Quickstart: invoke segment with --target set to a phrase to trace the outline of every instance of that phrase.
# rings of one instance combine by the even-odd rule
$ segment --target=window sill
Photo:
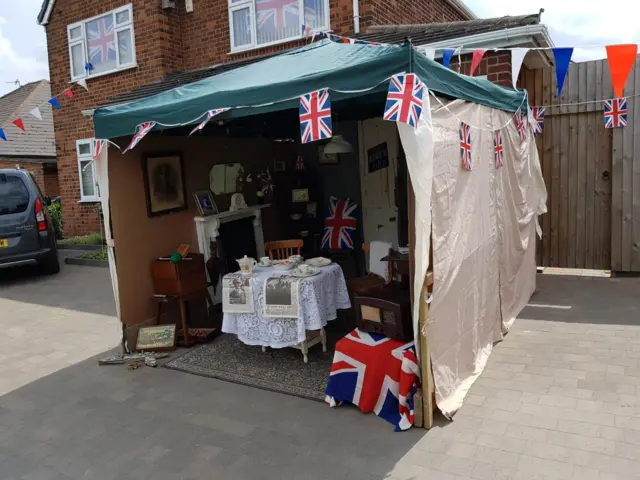
[[[301,35],[301,36],[280,40],[258,45],[245,47],[231,48],[227,55],[231,56],[237,54],[249,52],[267,48],[274,46],[290,43],[296,42],[303,41],[307,39],[307,37]],[[311,33],[312,37],[316,36],[320,33],[327,33],[330,31],[321,30],[316,31]]]
[[[101,201],[102,200],[98,198],[94,198],[92,199],[81,199],[76,202],[79,204],[87,204],[100,203]]]
[[[122,72],[133,69],[138,67],[137,63],[132,64],[132,65],[117,69],[107,71],[97,74],[88,76],[78,77],[76,79],[72,79],[69,83],[71,84],[76,83],[81,80],[89,81],[93,79],[102,77],[104,76]]]

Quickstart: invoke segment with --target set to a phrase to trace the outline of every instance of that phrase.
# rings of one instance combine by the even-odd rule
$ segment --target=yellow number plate
[[[0,239],[0,248],[7,247],[8,247],[8,239]]]

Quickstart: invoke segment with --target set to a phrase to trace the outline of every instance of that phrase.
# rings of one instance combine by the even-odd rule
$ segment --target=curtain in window
[[[326,28],[325,22],[327,5],[327,0],[304,0],[304,25],[309,26],[314,29],[317,28]]]
[[[91,159],[86,161],[80,161],[81,176],[82,188],[82,196],[87,197],[96,196],[95,187],[95,182],[93,173],[93,169],[91,165]]]

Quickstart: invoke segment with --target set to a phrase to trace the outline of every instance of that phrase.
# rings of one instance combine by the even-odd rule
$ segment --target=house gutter
[[[354,33],[359,35],[360,31],[360,19],[359,4],[359,0],[353,0],[353,9],[354,29]]]

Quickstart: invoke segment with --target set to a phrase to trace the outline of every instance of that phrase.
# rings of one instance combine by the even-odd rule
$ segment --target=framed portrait
[[[201,216],[206,216],[215,214],[219,213],[219,212],[211,193],[209,190],[204,190],[200,191],[193,192],[193,196],[199,212]]]
[[[339,154],[325,154],[324,151],[325,145],[318,145],[318,158],[319,164],[330,165],[335,165],[339,164]]]
[[[178,153],[152,154],[143,158],[143,173],[145,188],[148,216],[151,217],[187,209],[185,178],[182,156]]]
[[[309,200],[309,191],[306,187],[302,189],[293,189],[292,192],[292,202],[295,203],[301,203],[308,202]]]

